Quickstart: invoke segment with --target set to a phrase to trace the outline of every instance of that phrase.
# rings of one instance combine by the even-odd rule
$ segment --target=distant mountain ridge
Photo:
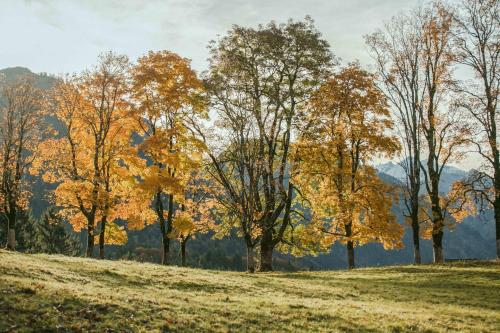
[[[19,67],[12,67],[0,69],[0,84],[10,84],[15,82],[24,77],[29,77],[33,79],[36,86],[42,89],[49,89],[54,85],[57,80],[55,76],[50,75],[46,73],[40,73],[36,74],[27,68],[18,66]]]
[[[469,172],[456,167],[454,166],[448,165],[443,168],[440,183],[440,188],[442,192],[448,192],[451,188],[452,184],[456,181],[461,179],[467,176]],[[406,182],[406,177],[405,172],[402,166],[398,163],[396,163],[391,161],[389,162],[377,165],[375,167],[379,172],[391,176],[396,179],[403,184],[407,183]],[[424,175],[425,174],[421,173],[421,179],[422,185],[421,190],[423,194],[425,191],[425,182]],[[421,162],[426,166],[426,162],[425,160]]]

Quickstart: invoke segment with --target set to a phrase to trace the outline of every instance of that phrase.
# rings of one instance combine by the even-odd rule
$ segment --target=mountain
[[[0,85],[5,84],[10,84],[15,82],[24,77],[29,77],[35,80],[34,81],[36,86],[42,89],[48,89],[52,87],[55,83],[57,79],[53,76],[46,73],[41,73],[37,74],[24,67],[9,67],[11,68],[0,69]]]
[[[451,188],[452,184],[456,181],[461,179],[467,176],[469,172],[450,165],[446,165],[443,169],[440,182],[440,189],[444,192],[448,192]],[[381,173],[391,176],[399,181],[405,185],[406,179],[405,172],[403,168],[399,163],[395,163],[391,161],[383,164],[376,165],[376,169]],[[421,173],[421,177],[422,187],[421,189],[422,193],[425,193],[425,177],[423,173]],[[426,160],[421,162],[426,166]]]

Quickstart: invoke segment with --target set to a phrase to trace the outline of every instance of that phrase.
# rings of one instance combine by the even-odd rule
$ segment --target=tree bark
[[[500,259],[500,189],[496,189],[494,205],[494,215],[496,227],[496,253],[497,259]],[[497,178],[500,178],[500,174],[499,177]]]
[[[493,118],[492,125],[492,133],[494,133],[495,139],[490,138],[490,143],[493,154],[493,162],[494,172],[493,176],[494,186],[494,199],[493,203],[495,223],[496,233],[496,253],[497,259],[500,259],[500,153],[497,146],[496,140],[496,125],[495,118]]]
[[[16,243],[15,230],[14,228],[9,227],[8,232],[7,246],[5,247],[9,250],[10,250],[14,251],[16,247]]]
[[[99,237],[99,257],[100,259],[104,259],[104,255],[105,235],[105,230],[106,226],[107,218],[106,216],[103,216],[101,220],[101,225]]]
[[[273,269],[272,265],[273,253],[274,247],[272,234],[271,230],[267,230],[263,233],[260,245],[260,260],[259,271],[262,272],[272,271]]]
[[[252,246],[247,244],[247,261],[246,266],[247,272],[252,273],[256,272],[255,271],[254,251],[254,250]]]
[[[10,211],[7,217],[7,242],[6,247],[9,251],[10,250],[14,251],[16,247],[15,222],[16,224],[16,209],[14,205],[14,207],[10,207]]]
[[[155,208],[158,217],[160,229],[162,239],[161,262],[162,265],[167,265],[168,263],[169,251],[170,239],[168,238],[165,218],[164,217],[164,213],[162,197],[162,192],[160,191],[156,193]]]
[[[189,238],[182,238],[181,241],[181,266],[185,267],[186,265],[186,258],[187,260],[186,253],[186,247],[187,239]]]
[[[418,265],[418,264],[422,264],[421,263],[420,242],[419,231],[418,208],[417,209],[417,210],[412,212],[412,217],[411,215],[412,221],[413,240],[414,252],[414,263]]]
[[[432,236],[433,244],[433,257],[434,263],[443,263],[444,261],[443,251],[442,242],[443,236],[443,232],[444,231],[440,230],[435,233],[433,233],[433,238]]]
[[[353,242],[354,241],[348,240],[346,244],[348,263],[348,268],[351,269],[355,268],[354,244]],[[349,238],[352,236],[352,224],[350,223],[346,224],[345,228],[346,232],[346,237]]]
[[[164,232],[162,232],[162,253],[161,264],[164,265],[168,265],[169,263],[169,252],[170,240],[166,233]]]
[[[350,269],[354,269],[355,267],[354,247],[354,245],[352,241],[348,241],[346,245],[347,250],[348,262],[348,268]]]
[[[94,231],[93,224],[91,225],[89,221],[89,224],[87,228],[87,240],[86,257],[90,258],[93,256],[94,242]]]

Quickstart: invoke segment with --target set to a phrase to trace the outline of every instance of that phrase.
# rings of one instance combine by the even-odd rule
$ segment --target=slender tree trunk
[[[161,264],[164,265],[168,265],[169,261],[169,252],[170,240],[166,232],[162,232],[162,253]],[[163,226],[164,224],[166,222],[163,222]]]
[[[412,212],[412,217],[411,215],[412,223],[413,238],[414,254],[414,263],[417,264],[421,264],[420,242],[419,232],[420,226],[419,227],[418,211],[418,207],[417,210]]]
[[[15,229],[17,210],[15,205],[10,205],[9,212],[7,216],[7,240],[6,249],[14,251],[16,248],[16,238]]]
[[[444,259],[442,243],[444,232],[443,233],[444,224],[444,220],[441,209],[439,199],[439,195],[437,191],[437,183],[435,180],[433,183],[436,182],[433,186],[436,190],[432,190],[430,195],[432,216],[433,230],[433,239],[434,263],[443,263]]]
[[[346,247],[347,247],[348,263],[348,268],[350,269],[354,269],[355,267],[354,247],[354,245],[352,241],[348,241]]]
[[[500,154],[496,143],[496,139],[490,138],[491,145],[493,153],[494,171],[494,203],[493,201],[496,233],[496,253],[497,259],[500,259]],[[497,123],[493,122],[493,128],[496,138],[496,124]]]
[[[253,246],[247,244],[247,261],[246,265],[247,269],[247,272],[252,273],[254,273],[255,269],[254,250]]]
[[[346,244],[348,263],[348,268],[351,269],[355,268],[354,245],[353,241],[349,240]],[[353,224],[349,223],[345,226],[346,231],[346,235],[348,238],[352,236],[352,225]]]
[[[158,217],[160,229],[162,245],[161,256],[161,265],[167,265],[168,263],[169,249],[170,241],[168,237],[164,215],[162,196],[162,192],[160,191],[156,193],[155,208]]]
[[[496,190],[494,204],[494,214],[496,229],[496,253],[497,259],[500,259],[500,189],[494,189]],[[500,178],[500,175],[497,177]]]
[[[272,265],[273,253],[274,247],[272,234],[271,230],[267,230],[263,232],[260,244],[260,260],[259,271],[261,272],[272,271],[273,269]]]
[[[435,232],[437,233],[433,233],[432,242],[433,240],[433,257],[434,263],[442,263],[444,262],[443,249],[442,244],[443,236],[443,232],[444,231],[441,230],[437,231]]]
[[[105,231],[106,227],[107,217],[104,215],[101,220],[101,224],[99,238],[99,257],[100,259],[104,259],[105,253],[104,255],[105,236]]]
[[[164,255],[163,262],[164,266],[169,264],[170,246],[170,238],[169,236],[172,231],[172,223],[174,211],[173,195],[169,194],[168,197],[168,208],[167,219],[165,222],[165,232],[163,236],[163,253]]]
[[[88,221],[87,234],[87,240],[86,257],[90,258],[93,256],[94,242],[94,228],[93,221]]]
[[[181,266],[185,267],[186,265],[186,258],[187,260],[186,253],[186,244],[188,239],[187,237],[185,238],[181,238]]]
[[[421,264],[420,239],[420,227],[419,214],[420,204],[419,199],[420,185],[420,153],[419,149],[420,145],[419,140],[415,132],[412,137],[413,147],[413,159],[411,167],[410,177],[411,197],[411,219],[413,234],[414,256],[414,264]],[[414,128],[418,128],[418,123],[415,118],[413,120]],[[414,112],[414,117],[416,114]]]

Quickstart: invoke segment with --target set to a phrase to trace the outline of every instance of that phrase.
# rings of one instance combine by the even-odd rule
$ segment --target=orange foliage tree
[[[401,247],[402,229],[391,212],[393,189],[387,185],[378,177],[374,168],[368,165],[372,158],[379,156],[391,157],[399,150],[399,145],[395,137],[390,136],[386,133],[392,126],[386,100],[375,85],[373,76],[354,63],[343,69],[324,84],[313,98],[300,139],[296,144],[298,172],[295,181],[312,210],[313,225],[325,235],[323,241],[330,247],[336,240],[346,243],[349,269],[354,267],[354,246],[374,241],[381,242],[386,248]]]
[[[132,195],[130,189],[135,180],[134,171],[143,169],[130,142],[134,124],[126,98],[128,91],[127,79],[128,59],[124,56],[119,56],[112,53],[107,53],[100,56],[98,65],[91,71],[86,72],[79,76],[60,81],[54,88],[50,108],[64,129],[54,138],[44,141],[39,147],[41,151],[40,158],[34,162],[33,172],[42,172],[45,181],[59,184],[54,192],[54,201],[61,209],[60,213],[70,222],[75,230],[87,230],[87,241],[86,256],[91,257],[98,232],[96,223],[100,222],[99,240],[101,257],[104,256],[104,244],[121,244],[127,241],[125,230],[114,223],[118,219],[130,219],[130,228],[139,228],[151,219],[147,207],[140,204],[133,205],[134,202],[144,200],[140,195]]]

